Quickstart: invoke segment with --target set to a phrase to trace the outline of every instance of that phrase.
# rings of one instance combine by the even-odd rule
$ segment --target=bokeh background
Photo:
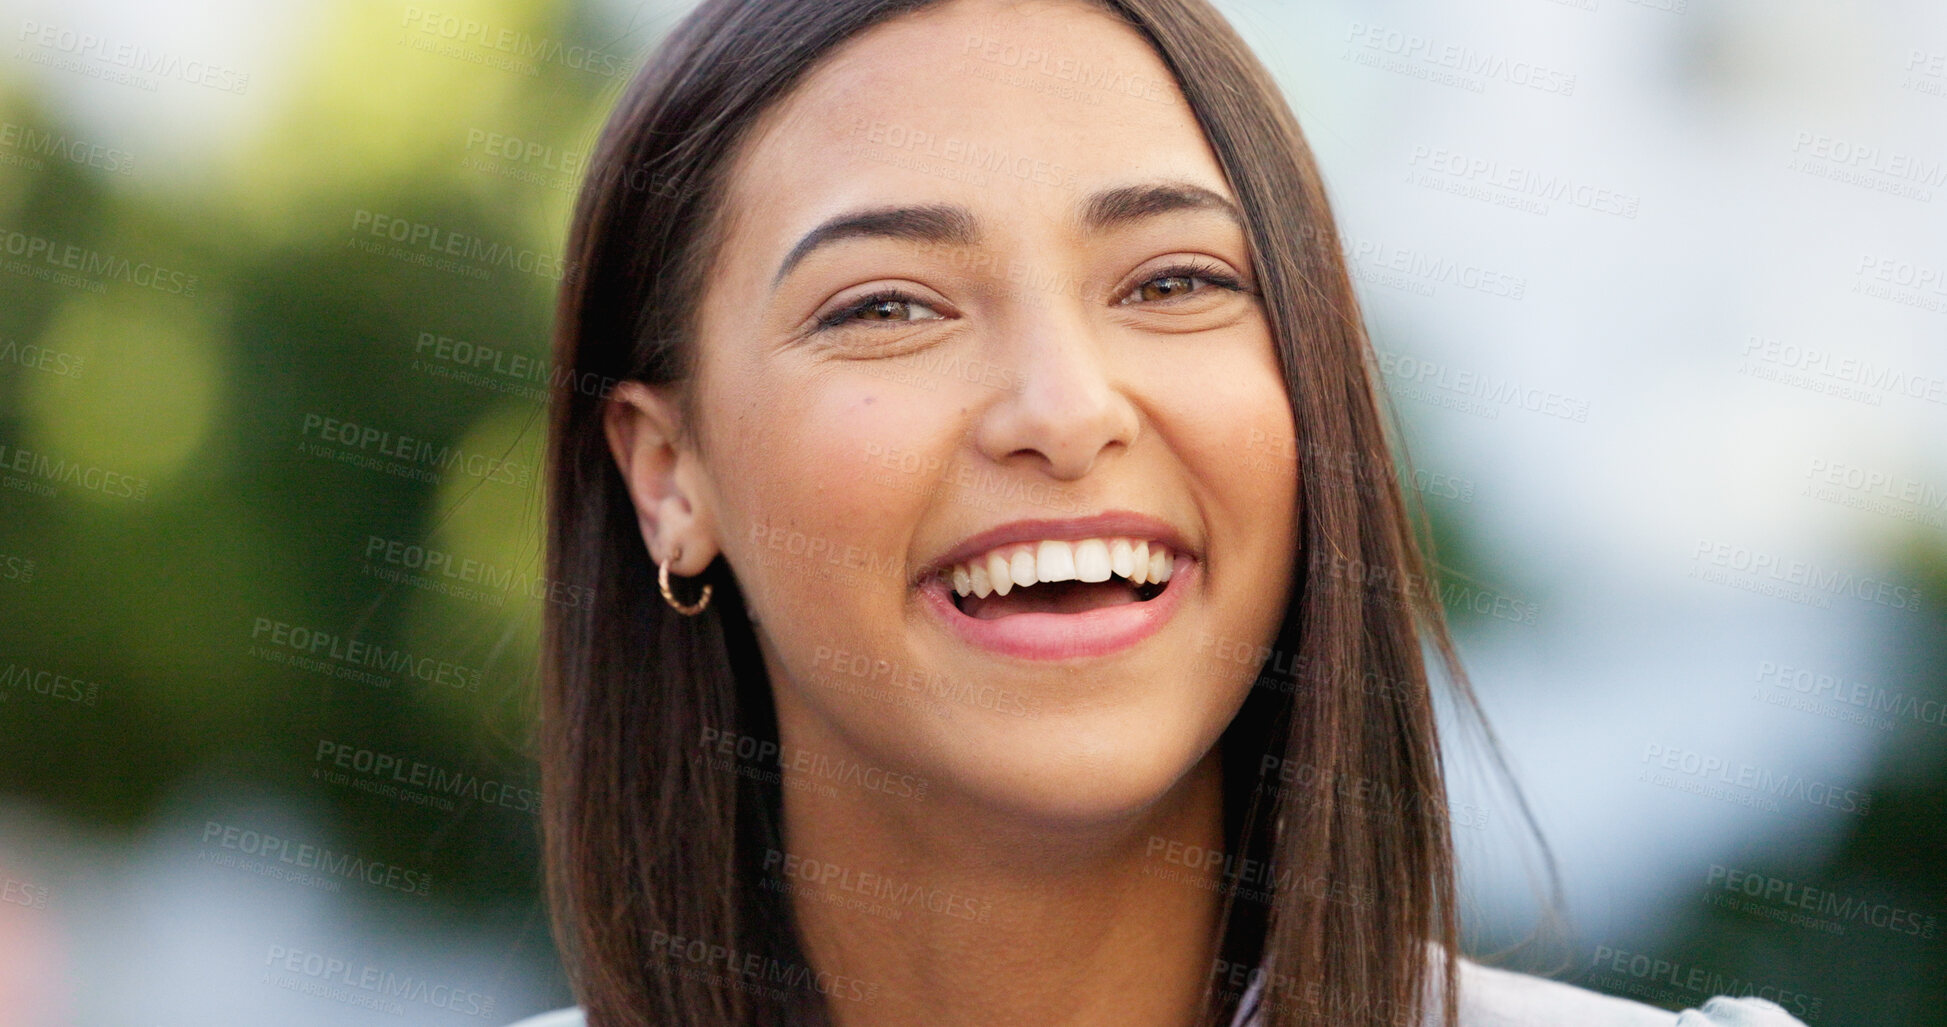
[[[0,1025],[501,1023],[570,1001],[539,902],[529,723],[540,602],[538,465],[551,299],[581,161],[614,94],[688,5],[610,0],[7,1],[0,5],[0,952]],[[1462,655],[1561,871],[1569,918],[1558,976],[1676,1010],[1720,992],[1774,996],[1811,1024],[1947,1024],[1947,367],[1947,8],[1920,0],[1480,0],[1367,3],[1234,0],[1221,5],[1282,81],[1326,173],[1410,458],[1401,479],[1426,502]],[[1515,802],[1462,746],[1452,776],[1473,951],[1521,939],[1536,919],[1538,866]]]

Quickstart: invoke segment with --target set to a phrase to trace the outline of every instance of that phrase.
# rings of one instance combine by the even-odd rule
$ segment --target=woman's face
[[[787,745],[925,776],[934,791],[1045,822],[1070,825],[1125,816],[1164,797],[1211,749],[1250,688],[1235,655],[1272,642],[1284,610],[1296,542],[1293,422],[1232,191],[1168,71],[1133,29],[1081,4],[958,1],[870,30],[830,57],[759,122],[734,165],[724,247],[702,298],[697,396],[706,446],[685,456],[707,539],[728,558],[756,622]],[[1169,565],[1166,584],[1131,584]]]

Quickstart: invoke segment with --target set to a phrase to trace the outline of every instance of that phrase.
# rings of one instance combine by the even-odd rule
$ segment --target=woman
[[[560,391],[554,408],[548,556],[555,581],[592,589],[592,603],[547,606],[543,720],[547,863],[559,937],[589,1025],[1394,1024],[1796,1024],[1761,1000],[1722,1000],[1684,1016],[1458,960],[1452,861],[1422,638],[1453,657],[1394,478],[1364,337],[1316,169],[1271,78],[1203,1],[708,0],[677,29],[616,108],[580,200],[571,243],[580,269],[561,294],[556,356],[582,380],[621,380],[612,392]]]

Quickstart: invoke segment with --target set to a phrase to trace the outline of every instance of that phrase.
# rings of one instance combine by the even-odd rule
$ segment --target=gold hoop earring
[[[705,584],[696,603],[686,605],[677,600],[671,590],[669,570],[670,558],[665,558],[659,565],[659,586],[662,596],[670,606],[685,616],[695,616],[701,613],[709,603],[713,589],[713,585]]]

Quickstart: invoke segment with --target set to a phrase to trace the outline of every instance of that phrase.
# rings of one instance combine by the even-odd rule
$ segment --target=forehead
[[[833,51],[755,124],[732,171],[728,193],[729,245],[783,253],[808,228],[836,212],[893,202],[953,202],[973,208],[984,219],[1004,224],[1009,212],[1032,213],[1039,224],[1066,223],[1087,194],[1105,187],[1156,179],[1188,181],[1230,197],[1219,165],[1169,71],[1138,30],[1088,3],[955,0],[875,27]]]

